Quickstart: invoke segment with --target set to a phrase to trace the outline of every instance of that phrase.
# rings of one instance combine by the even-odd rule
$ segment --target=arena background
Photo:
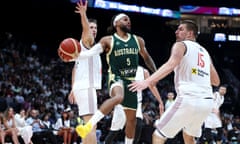
[[[81,27],[79,15],[74,13],[75,4],[67,0],[31,0],[21,1],[14,0],[10,1],[1,1],[0,8],[1,26],[1,33],[10,32],[19,39],[28,43],[36,42],[42,55],[49,59],[58,57],[56,51],[60,42],[65,38],[72,37],[79,39],[81,35]],[[132,23],[132,31],[137,34],[142,36],[145,40],[147,49],[158,67],[164,62],[166,61],[169,55],[171,46],[175,40],[175,36],[174,34],[175,28],[165,24],[173,19],[131,12],[125,12],[130,16]],[[217,43],[210,39],[206,39],[204,35],[199,35],[199,42],[207,48],[212,56],[221,76],[222,83],[229,83],[223,70],[224,68],[229,69],[234,76],[232,81],[236,81],[239,82],[240,74],[240,47],[239,43]],[[206,1],[200,0],[199,1],[195,0],[164,0],[133,0],[129,1],[125,0],[117,1],[134,4],[144,5],[154,7],[166,8],[174,10],[178,10],[180,5],[212,6],[220,6],[240,8],[240,4],[237,0],[233,1],[221,0],[210,0]],[[119,13],[119,11],[98,9],[88,7],[87,17],[96,18],[98,21],[99,30],[97,40],[103,36],[106,35],[106,30],[109,25],[113,15]],[[236,102],[239,102],[239,94],[233,94],[233,88],[229,88],[228,95],[234,95]],[[238,35],[240,33],[239,28],[237,32]],[[172,75],[168,76],[171,80]]]

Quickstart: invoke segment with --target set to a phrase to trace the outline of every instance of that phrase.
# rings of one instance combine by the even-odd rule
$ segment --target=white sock
[[[96,112],[89,121],[89,123],[90,121],[92,125],[95,126],[104,116],[104,114],[99,110],[96,111]]]
[[[127,138],[125,135],[125,144],[133,144],[133,138]]]

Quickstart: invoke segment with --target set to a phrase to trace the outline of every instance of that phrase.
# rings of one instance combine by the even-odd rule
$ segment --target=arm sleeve
[[[96,44],[89,50],[85,51],[81,51],[79,57],[77,58],[81,59],[85,59],[91,57],[91,56],[99,54],[103,52],[103,49],[101,44],[99,43],[97,44]]]

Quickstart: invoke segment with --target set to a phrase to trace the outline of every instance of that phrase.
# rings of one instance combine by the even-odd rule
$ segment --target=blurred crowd
[[[41,131],[46,132],[47,128],[52,127],[51,131],[53,135],[58,136],[56,132],[54,134],[54,126],[59,118],[67,111],[73,121],[70,127],[74,127],[79,123],[81,123],[81,118],[78,118],[78,110],[76,105],[68,103],[68,97],[71,87],[71,70],[74,63],[64,63],[57,57],[46,57],[47,53],[41,53],[36,42],[27,42],[19,40],[10,33],[2,33],[0,36],[0,105],[1,117],[5,118],[8,108],[12,108],[15,114],[19,114],[21,110],[25,110],[25,120],[34,116],[42,124],[46,119],[51,126],[44,126]],[[239,114],[233,113],[233,100],[226,95],[226,100],[225,107],[222,111],[222,119],[224,127],[224,134],[222,138],[224,143],[236,142],[240,143],[240,121]],[[155,120],[160,117],[158,109],[158,104],[154,97],[148,89],[143,92],[143,112],[144,118],[142,136],[139,142],[148,143],[151,138],[150,133],[154,130],[153,125]],[[164,102],[169,104],[173,101],[175,96],[174,88],[171,77],[158,83],[158,88]],[[112,114],[111,113],[101,120],[97,127],[98,131],[98,139],[99,143],[103,142],[111,123]],[[106,71],[103,71],[103,89],[98,91],[98,104],[100,105],[103,101],[109,97],[106,84]],[[168,140],[168,143],[182,143],[181,138],[176,137],[174,140]],[[31,139],[35,141],[39,141],[38,132],[33,129],[33,135],[37,140]],[[71,142],[80,142],[79,137],[73,135]],[[204,134],[203,137],[197,141],[200,143],[204,143]],[[170,100],[168,96],[169,93],[174,94]],[[117,141],[123,141],[124,136],[120,137]],[[47,136],[43,136],[51,142],[52,140]],[[34,113],[38,113],[35,116]]]

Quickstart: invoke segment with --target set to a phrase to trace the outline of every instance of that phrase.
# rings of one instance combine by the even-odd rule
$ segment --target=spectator
[[[72,138],[72,133],[74,130],[74,128],[71,128],[70,125],[70,121],[68,113],[69,111],[70,110],[66,109],[62,112],[62,116],[59,118],[58,118],[57,122],[56,122],[54,127],[57,131],[57,135],[62,136],[63,138],[64,144],[71,144]]]
[[[74,128],[79,124],[84,121],[80,118],[81,117],[77,115],[74,110],[70,110],[68,113],[70,121],[70,127]],[[73,130],[72,133],[73,137],[72,135],[72,141],[74,142],[78,141],[78,137],[80,140],[80,136],[79,138],[75,130]]]
[[[3,114],[4,113],[0,112],[0,142],[3,144],[5,143],[5,138],[6,134],[3,128]]]
[[[19,144],[18,137],[18,129],[16,128],[16,124],[14,116],[14,111],[12,107],[8,107],[5,112],[4,115],[3,122],[6,135],[11,136],[12,138],[13,143],[15,144]]]
[[[37,110],[36,109],[32,109],[30,113],[30,115],[26,120],[26,122],[27,124],[32,126],[33,134],[32,138],[32,142],[35,144],[41,144],[45,143],[44,140],[45,139],[51,143],[53,144],[57,143],[56,138],[53,134],[53,132],[51,131],[47,131],[46,132],[45,127],[41,121],[38,117],[38,115],[39,115]]]
[[[25,144],[32,144],[32,143],[31,139],[33,134],[32,127],[33,126],[28,125],[26,122],[26,117],[27,117],[26,113],[24,109],[21,109],[18,114],[17,112],[15,115],[16,126],[18,130],[19,133],[23,139]]]
[[[167,99],[165,103],[165,110],[169,108],[168,107],[172,105],[174,101],[175,96],[174,92],[168,92],[167,97]]]

